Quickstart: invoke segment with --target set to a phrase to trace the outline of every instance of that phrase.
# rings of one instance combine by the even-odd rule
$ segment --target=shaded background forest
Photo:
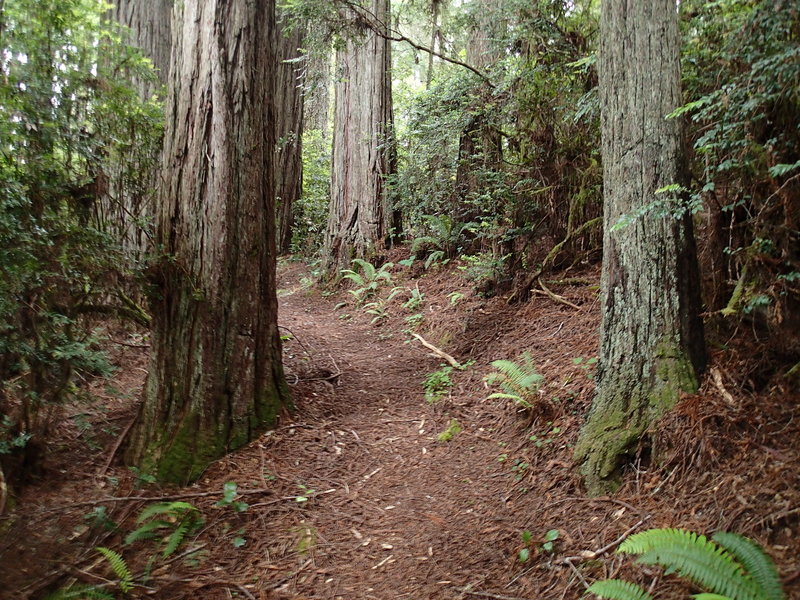
[[[387,23],[368,19],[370,9],[348,15],[337,3],[294,2],[282,7],[278,134],[277,139],[280,249],[314,259],[324,242],[329,215],[334,87],[342,83],[339,57],[377,32],[391,40],[391,121],[377,151],[387,155],[377,195],[385,197],[387,243],[410,243],[410,253],[428,267],[460,256],[477,290],[523,302],[541,273],[601,259],[602,188],[596,63],[597,3],[521,2],[510,0],[476,3],[396,2]],[[83,315],[116,314],[147,325],[148,266],[159,253],[151,244],[155,163],[159,152],[166,35],[151,23],[166,22],[121,3],[115,15],[133,31],[117,25],[88,0],[43,4],[18,0],[3,7],[2,158],[2,254],[0,372],[4,463],[20,452],[35,455],[37,440],[50,426],[60,402],[76,393],[75,374],[104,372],[105,364]],[[800,54],[797,7],[788,2],[725,1],[681,3],[684,105],[673,117],[685,118],[692,185],[686,196],[698,233],[707,323],[720,333],[751,327],[763,354],[762,362],[749,381],[758,388],[778,377],[796,381],[799,325],[798,194],[800,183]],[[377,262],[385,251],[378,243],[358,254]],[[671,210],[657,202],[645,210]]]

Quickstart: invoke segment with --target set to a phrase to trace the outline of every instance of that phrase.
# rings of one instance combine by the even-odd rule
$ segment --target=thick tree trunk
[[[154,325],[150,368],[142,406],[127,448],[126,459],[163,481],[186,483],[198,477],[211,461],[242,445],[273,424],[288,396],[282,370],[275,287],[275,228],[273,167],[275,139],[274,124],[275,28],[273,0],[186,0],[176,3],[173,32],[174,47],[167,107],[168,115],[157,216],[157,243],[165,257],[152,273],[159,287],[154,306]]]
[[[690,214],[674,217],[675,202],[661,210],[647,210],[652,204],[669,197],[657,191],[667,185],[686,183],[680,122],[664,117],[681,104],[678,26],[675,0],[603,2],[601,23],[600,82],[604,176],[604,246],[601,342],[597,394],[575,451],[590,494],[604,493],[615,487],[622,462],[657,418],[673,407],[682,392],[695,392],[705,357],[695,245]],[[622,218],[632,219],[620,226]]]
[[[380,257],[389,230],[386,185],[386,178],[394,167],[393,152],[391,84],[390,68],[391,64],[390,46],[387,40],[368,29],[361,40],[348,40],[346,48],[337,52],[336,103],[335,109],[331,177],[331,201],[325,247],[325,268],[332,273],[350,265],[353,258],[371,259]],[[389,0],[373,0],[372,11],[379,23],[387,23],[389,16]]]
[[[280,91],[276,98],[276,121],[277,135],[276,158],[276,193],[278,216],[278,229],[277,242],[279,254],[289,254],[291,247],[295,203],[300,197],[302,190],[302,146],[304,101],[303,92],[303,66],[299,60],[304,38],[304,28],[299,26],[287,31],[282,25],[279,18],[277,81],[276,90]]]
[[[122,159],[122,166],[113,172],[104,174],[97,180],[102,186],[100,204],[96,208],[101,227],[111,233],[120,243],[128,258],[135,263],[141,261],[152,247],[152,240],[148,236],[151,223],[154,217],[154,189],[158,179],[152,169],[152,161],[157,160],[160,149],[160,139],[149,148],[133,147]],[[169,72],[171,45],[171,21],[173,0],[118,0],[110,11],[110,17],[131,30],[129,44],[138,47],[153,63],[157,80],[134,79],[133,83],[143,100],[148,100],[166,84]]]
[[[431,0],[431,34],[430,49],[436,52],[436,45],[437,41],[440,37],[441,33],[439,22],[442,0]],[[426,81],[425,90],[430,89],[433,77],[434,65],[434,54],[432,52],[428,54],[428,64],[426,74]]]
[[[477,172],[481,170],[495,171],[501,169],[502,161],[502,142],[499,132],[491,127],[487,120],[487,114],[475,114],[460,135],[459,144],[459,157],[455,185],[455,197],[458,203],[454,211],[458,220],[465,222],[472,220],[476,217],[474,204],[469,202],[472,196],[480,192],[481,182]],[[466,51],[467,63],[483,71],[495,64],[501,57],[501,53],[493,40],[504,35],[507,24],[497,17],[499,10],[493,3],[481,3],[476,15],[476,20],[469,34]],[[481,93],[487,93],[490,87],[484,83],[479,89]]]
[[[121,24],[129,28],[132,34],[131,43],[140,49],[153,62],[158,82],[138,82],[142,98],[148,98],[156,91],[156,87],[167,83],[169,72],[171,45],[171,21],[173,0],[116,0],[115,4],[112,9],[113,17]]]
[[[304,84],[305,88],[304,107],[304,130],[318,130],[323,139],[329,139],[330,131],[329,119],[331,74],[331,50],[329,42],[325,43],[320,40],[324,37],[320,27],[311,24],[308,31],[308,47],[305,62]]]

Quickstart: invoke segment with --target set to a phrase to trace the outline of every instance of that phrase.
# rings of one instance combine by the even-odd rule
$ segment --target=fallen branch
[[[539,285],[546,296],[556,302],[564,304],[568,306],[577,310],[581,310],[581,307],[569,301],[565,298],[561,296],[555,294],[548,288],[545,285],[541,278],[538,278]]]
[[[117,345],[133,348],[140,349],[148,349],[152,346],[149,344],[137,344],[125,342],[113,339],[114,338],[108,337],[109,341]]]
[[[106,473],[124,440],[130,431],[136,419],[134,417],[128,424],[119,436],[116,442],[111,450],[107,459],[102,468],[97,472],[97,476],[101,477]],[[2,512],[0,509],[0,515]]]
[[[474,596],[490,598],[497,600],[528,600],[519,597],[515,597],[497,594],[487,592],[471,591],[466,589],[462,589],[461,592],[463,594]]]
[[[722,375],[720,371],[716,367],[712,367],[710,370],[713,382],[722,396],[729,405],[736,407],[736,402],[732,396],[725,387],[722,379]]]
[[[417,333],[412,333],[412,336],[416,338],[419,341],[435,355],[445,360],[456,369],[463,370],[464,368],[455,358],[438,348],[428,342]]]
[[[573,561],[586,560],[591,560],[606,553],[620,544],[634,531],[650,518],[650,514],[641,519],[635,524],[629,528],[619,537],[610,543],[594,551],[585,551],[580,553],[580,555],[567,557],[556,562],[555,564],[563,564],[574,568]]]
[[[522,285],[518,286],[517,288],[507,300],[507,304],[511,304],[518,296],[523,301],[527,299],[527,296],[532,286],[541,276],[549,265],[556,257],[560,252],[566,243],[595,225],[602,223],[602,217],[598,217],[588,221],[566,235],[564,239],[553,247],[544,258],[539,269],[529,276]]]
[[[92,506],[98,504],[122,502],[135,501],[156,502],[190,498],[197,498],[218,495],[223,495],[221,490],[205,492],[190,492],[170,494],[161,496],[139,496],[107,497],[58,506],[47,509],[41,512],[52,512],[84,506]],[[237,489],[237,495],[271,494],[274,491],[264,488],[245,490]]]

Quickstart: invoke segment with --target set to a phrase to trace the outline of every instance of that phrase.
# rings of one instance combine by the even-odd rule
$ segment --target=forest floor
[[[572,460],[572,449],[592,396],[599,312],[595,266],[561,275],[547,286],[570,304],[540,293],[524,304],[507,304],[504,297],[481,298],[452,264],[440,269],[394,268],[392,283],[379,293],[385,300],[394,285],[420,290],[420,306],[402,307],[411,291],[383,304],[387,316],[376,321],[343,290],[329,296],[311,284],[306,266],[286,261],[279,268],[280,322],[284,336],[285,367],[296,407],[275,429],[211,466],[194,486],[178,489],[158,487],[110,459],[136,409],[146,369],[146,338],[124,329],[114,330],[111,354],[119,369],[112,380],[85,382],[84,402],[69,409],[50,446],[45,472],[24,487],[0,521],[0,599],[39,598],[70,581],[106,585],[115,578],[95,547],[110,547],[121,553],[140,585],[124,597],[224,599],[577,599],[590,581],[609,576],[626,577],[653,588],[660,598],[685,597],[687,586],[659,570],[639,567],[612,551],[626,535],[651,527],[681,527],[704,533],[729,529],[756,538],[776,561],[790,598],[800,598],[800,404],[778,377],[761,377],[763,355],[750,337],[712,353],[712,363],[699,394],[688,397],[653,432],[663,460],[655,466],[645,450],[628,466],[621,489],[613,497],[587,498]],[[205,521],[169,558],[161,558],[158,539],[123,545],[124,535],[137,527],[135,517],[155,498],[192,502]],[[526,413],[507,400],[492,399],[484,381],[494,359],[516,359],[527,350],[544,379],[535,411]],[[468,367],[441,372],[453,383],[436,402],[426,402],[423,381],[447,364],[404,330],[409,328]],[[226,482],[234,482],[248,506],[218,505]]]

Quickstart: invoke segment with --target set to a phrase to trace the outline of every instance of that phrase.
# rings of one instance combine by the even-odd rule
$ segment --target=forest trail
[[[376,325],[352,303],[336,310],[338,298],[328,298],[302,284],[303,268],[286,264],[279,272],[280,325],[285,336],[285,366],[298,408],[290,420],[246,450],[218,462],[202,484],[213,489],[230,480],[253,487],[273,487],[281,497],[301,496],[309,500],[270,504],[246,530],[247,546],[219,553],[213,560],[236,581],[260,580],[252,590],[273,590],[288,597],[345,599],[466,598],[487,594],[536,597],[542,582],[531,582],[531,568],[517,560],[523,530],[531,530],[537,542],[560,523],[540,523],[534,507],[550,501],[563,502],[568,490],[577,493],[576,477],[552,477],[569,465],[558,457],[556,446],[566,447],[555,433],[544,450],[535,449],[523,430],[525,423],[506,402],[484,400],[489,393],[481,380],[493,356],[475,353],[476,364],[464,372],[450,371],[453,388],[434,404],[424,400],[423,379],[445,363],[401,330],[405,321],[399,316]],[[500,323],[518,310],[507,308],[505,316],[482,311],[485,300],[475,297],[472,309],[451,310],[444,289],[453,289],[452,275],[440,295],[435,277],[416,282],[426,296],[424,313],[429,321],[440,319],[420,332],[450,341],[450,348],[491,347],[503,342]],[[563,319],[538,334],[553,352],[552,333],[565,330]],[[455,419],[463,429],[446,442],[439,438]],[[564,587],[567,565],[552,572]],[[545,435],[554,425],[538,423]],[[587,326],[584,322],[576,333],[582,336]]]
[[[290,503],[261,518],[265,527],[251,543],[263,547],[262,564],[247,565],[247,573],[262,572],[296,573],[277,589],[311,598],[464,598],[466,591],[496,587],[498,574],[513,575],[514,565],[504,551],[526,526],[527,517],[515,510],[515,478],[499,459],[507,445],[493,435],[480,399],[487,395],[478,379],[451,372],[452,379],[475,386],[472,402],[457,398],[460,390],[432,405],[424,400],[423,379],[443,362],[405,334],[347,314],[354,309],[334,311],[334,302],[302,287],[293,269],[280,280],[280,325],[293,337],[285,343],[287,376],[299,405],[295,420],[265,437],[263,470],[283,486],[285,495],[306,495],[309,501]],[[213,468],[238,482],[252,480],[254,467],[232,458]],[[436,440],[447,428],[453,418],[465,429],[448,441]]]
[[[426,272],[394,268],[391,285],[379,290],[387,315],[376,323],[343,289],[329,296],[313,285],[303,264],[285,261],[278,269],[279,322],[284,336],[284,364],[297,410],[282,416],[277,428],[213,464],[197,483],[187,488],[165,488],[143,482],[141,475],[109,460],[140,399],[148,352],[140,334],[117,331],[112,356],[119,369],[113,380],[88,382],[96,404],[70,406],[49,454],[46,472],[23,489],[12,516],[0,520],[0,599],[38,599],[69,580],[92,583],[115,577],[93,548],[104,545],[120,552],[139,582],[148,571],[147,584],[126,597],[164,600],[254,598],[259,600],[532,599],[578,600],[587,582],[616,573],[648,585],[652,580],[610,553],[598,560],[587,559],[600,549],[610,552],[626,534],[649,527],[678,526],[702,532],[726,529],[769,540],[775,559],[789,577],[800,571],[798,538],[792,529],[800,496],[798,429],[791,402],[740,395],[732,405],[710,380],[666,421],[660,434],[672,453],[663,468],[654,468],[642,457],[629,467],[624,485],[614,497],[586,498],[572,460],[572,448],[591,400],[597,324],[596,270],[589,269],[549,284],[574,307],[541,295],[526,304],[508,305],[503,297],[481,298],[453,267]],[[136,516],[158,499],[186,499],[199,509],[204,527],[185,540],[173,557],[160,558],[158,540],[123,544],[125,535],[137,527]],[[507,400],[490,399],[484,380],[498,358],[517,360],[524,349],[544,377],[540,397],[550,408],[528,418]],[[409,317],[419,333],[469,367],[447,373],[453,385],[437,402],[426,402],[422,381],[444,364],[409,335]],[[414,312],[403,308],[403,299],[388,301],[390,286],[419,290],[422,301]],[[228,482],[234,482],[248,506],[241,512],[219,503]],[[660,581],[661,597],[686,597],[686,587],[677,580]],[[461,429],[446,440],[439,438],[455,420]],[[107,529],[97,511],[103,506],[102,516],[120,525]],[[717,367],[729,379],[734,370],[720,363]]]

